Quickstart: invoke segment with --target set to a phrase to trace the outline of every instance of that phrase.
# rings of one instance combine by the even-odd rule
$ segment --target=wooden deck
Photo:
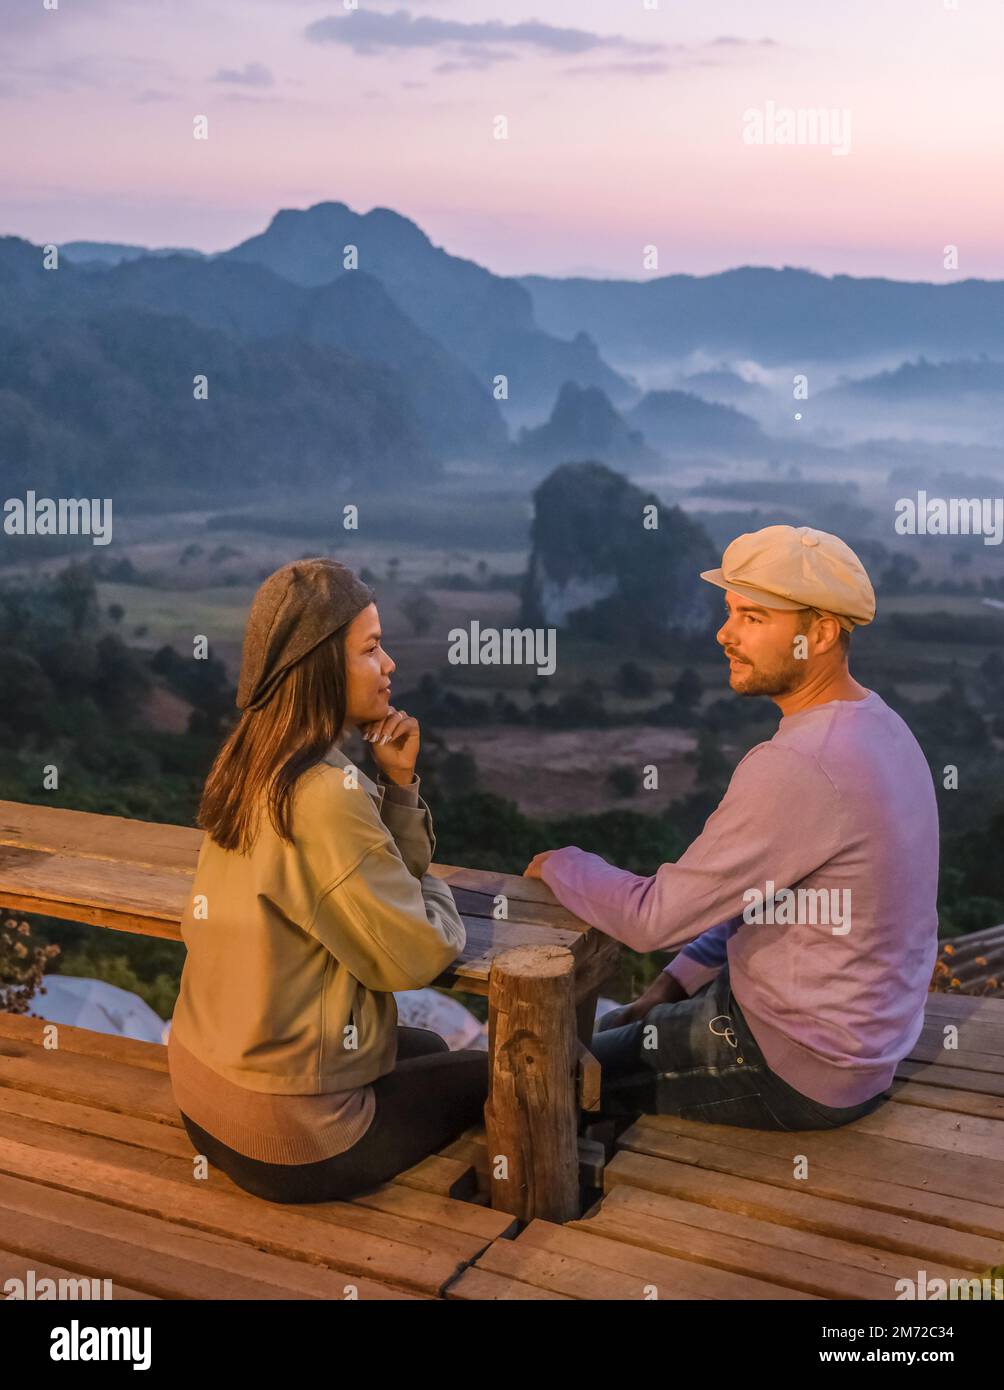
[[[470,1165],[437,1156],[372,1194],[351,1202],[296,1206],[265,1202],[246,1193],[211,1166],[205,1179],[193,1175],[193,1150],[172,1097],[165,1047],[58,1025],[59,1048],[45,1049],[45,1021],[0,1013],[0,1280],[34,1276],[111,1278],[115,1297],[130,1299],[437,1299],[471,1261],[517,1224],[506,1214],[443,1194],[461,1182]]]
[[[488,1274],[520,1281],[522,1297],[606,1299],[895,1299],[897,1279],[973,1278],[1004,1262],[1004,1000],[930,994],[923,1037],[898,1070],[890,1101],[867,1117],[839,1130],[792,1133],[757,1131],[685,1121],[671,1116],[645,1117],[624,1131],[605,1170],[603,1195],[581,1219],[560,1225],[533,1221],[514,1239],[495,1241],[447,1290],[450,1297],[493,1297],[481,1280]],[[958,1050],[944,1049],[944,1025],[958,1025]],[[797,1155],[808,1159],[806,1178],[794,1176]]]
[[[603,1193],[581,1219],[559,1225],[537,1219],[524,1226],[483,1204],[487,1172],[483,1137],[473,1131],[397,1180],[351,1202],[293,1206],[266,1203],[243,1192],[216,1170],[195,1178],[192,1149],[171,1096],[165,1048],[60,1025],[58,1049],[46,1048],[44,1021],[0,1014],[0,1281],[13,1276],[112,1278],[116,1297],[130,1299],[669,1299],[893,1299],[898,1278],[973,1278],[1004,1261],[1004,1000],[930,994],[925,1033],[899,1071],[889,1104],[840,1131],[787,1134],[646,1117],[622,1133],[603,1174]],[[945,1025],[959,1026],[958,1051],[942,1047]],[[794,1176],[797,1155],[808,1158],[807,1177]]]

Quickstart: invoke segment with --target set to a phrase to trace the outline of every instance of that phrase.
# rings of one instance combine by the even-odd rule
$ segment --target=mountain
[[[415,223],[389,209],[379,207],[360,215],[341,202],[324,202],[303,210],[283,209],[274,216],[266,231],[221,254],[220,259],[258,262],[298,285],[319,286],[354,272],[344,270],[344,247],[358,248],[358,268],[375,276],[407,316],[466,364],[489,390],[498,374],[508,378],[508,403],[503,406],[519,416],[545,412],[564,380],[602,387],[617,404],[632,402],[638,391],[603,362],[592,339],[577,323],[561,338],[539,329],[530,296],[517,280],[496,275],[474,262],[453,255],[434,245]]]
[[[624,417],[628,422],[643,432],[646,439],[663,452],[679,449],[697,449],[702,451],[740,452],[767,447],[768,441],[755,420],[731,407],[709,403],[690,393],[676,390],[649,391]]]
[[[0,290],[6,287],[18,319],[27,323],[40,314],[94,313],[111,306],[187,316],[194,322],[244,340],[264,340],[279,335],[339,348],[359,359],[392,369],[400,394],[417,422],[427,449],[446,459],[456,455],[496,462],[508,447],[508,429],[490,393],[462,363],[416,327],[389,297],[379,282],[362,272],[311,290],[293,285],[266,268],[246,262],[176,256],[128,260],[113,267],[84,269],[64,260],[58,273],[41,270],[41,250],[12,237],[0,241]]]
[[[305,340],[331,343],[361,359],[372,359],[397,370],[404,395],[430,440],[446,458],[465,456],[499,463],[508,449],[508,430],[500,410],[488,390],[461,360],[422,330],[392,300],[379,280],[363,272],[354,272],[314,290],[306,291],[293,331]]]
[[[415,325],[374,277],[361,271],[311,289],[293,285],[272,271],[254,263],[225,259],[194,261],[179,257],[165,260],[146,260],[125,264],[101,278],[117,301],[184,312],[196,321],[249,337],[267,337],[277,332],[342,348],[360,359],[374,361],[398,371],[401,391],[425,430],[428,445],[447,458],[460,455],[494,460],[508,445],[508,431],[490,392],[463,363]]]
[[[905,362],[895,369],[862,378],[846,380],[822,394],[831,397],[840,396],[883,401],[930,401],[933,396],[955,399],[963,395],[982,395],[1004,401],[1004,361],[996,361],[985,357],[974,360],[970,359],[930,363],[922,356],[916,361]]]
[[[333,348],[288,337],[245,342],[182,317],[120,307],[87,313],[40,316],[28,326],[0,325],[0,458],[8,491],[32,489],[40,496],[115,496],[168,485],[201,493],[322,485],[350,487],[435,477],[440,469],[401,393],[396,374]],[[194,374],[209,376],[208,399],[193,399]]]
[[[934,362],[922,358],[867,377],[841,380],[837,385],[819,394],[812,408],[813,420],[849,439],[876,431],[908,438],[951,439],[955,445],[968,441],[999,447],[1004,417],[1004,363],[986,357]]]
[[[518,282],[531,294],[536,318],[544,331],[559,335],[584,329],[609,361],[624,364],[683,357],[698,350],[752,358],[763,363],[789,363],[800,359],[826,361],[879,353],[935,353],[948,357],[971,356],[976,353],[1004,356],[1004,281],[967,280],[942,285],[840,275],[825,277],[805,270],[745,267],[710,276],[674,275],[638,281],[522,276]]]
[[[771,402],[771,395],[768,389],[760,383],[748,381],[736,372],[725,366],[714,369],[692,373],[683,377],[680,384],[684,389],[713,403],[751,407]]]
[[[6,317],[12,319],[25,312],[37,308],[57,313],[68,285],[71,297],[84,278],[76,269],[68,268],[66,280],[58,281],[59,271],[45,271],[42,266],[42,248],[17,237],[0,237],[0,300]]]
[[[582,388],[571,380],[562,385],[549,420],[538,428],[521,428],[515,450],[516,456],[524,462],[549,466],[574,458],[587,456],[607,462],[633,464],[658,462],[658,456],[645,443],[640,431],[632,430],[611,404],[604,392],[596,387]]]
[[[649,647],[656,638],[710,632],[716,624],[720,593],[699,578],[700,571],[717,565],[718,556],[703,528],[677,507],[665,508],[652,493],[645,492],[602,463],[591,461],[562,464],[535,489],[530,561],[521,596],[520,626],[552,627],[605,641]],[[646,506],[652,506],[659,525],[648,530],[643,524]]]
[[[160,257],[180,255],[196,258],[205,258],[205,253],[191,248],[148,248],[133,244],[111,243],[84,241],[75,241],[60,244],[60,253],[73,263],[84,265],[91,264],[116,265],[126,261],[150,257]]]

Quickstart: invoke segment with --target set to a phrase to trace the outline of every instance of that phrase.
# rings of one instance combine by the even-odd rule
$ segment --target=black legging
[[[366,1134],[346,1151],[326,1159],[304,1164],[277,1164],[246,1157],[213,1137],[181,1112],[183,1123],[195,1150],[243,1189],[266,1200],[283,1203],[305,1203],[348,1199],[364,1190],[380,1185],[438,1150],[469,1127],[482,1125],[489,1080],[488,1053],[475,1050],[450,1051],[446,1040],[431,1030],[399,1027],[396,1069],[374,1081],[375,1113]]]

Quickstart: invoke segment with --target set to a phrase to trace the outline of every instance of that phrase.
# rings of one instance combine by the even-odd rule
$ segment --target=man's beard
[[[790,693],[797,688],[804,670],[804,664],[792,656],[769,668],[761,667],[754,668],[750,663],[738,666],[738,673],[742,679],[742,684],[733,687],[735,693],[745,696],[776,696]],[[730,682],[734,672],[730,667]]]

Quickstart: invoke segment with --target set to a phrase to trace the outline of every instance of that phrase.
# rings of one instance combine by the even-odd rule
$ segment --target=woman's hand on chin
[[[371,744],[372,756],[380,771],[393,780],[406,784],[412,781],[420,745],[420,728],[417,719],[391,706],[383,719],[359,725],[362,738]]]

